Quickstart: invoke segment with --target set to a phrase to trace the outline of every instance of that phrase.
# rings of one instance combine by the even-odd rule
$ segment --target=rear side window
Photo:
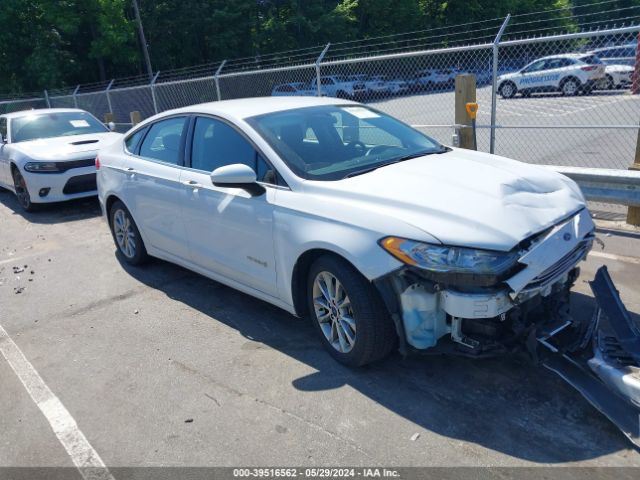
[[[146,128],[142,128],[132,134],[125,140],[125,144],[127,151],[131,153],[135,153],[138,146],[147,129]]]
[[[180,147],[182,135],[186,122],[186,117],[177,117],[157,122],[151,126],[140,148],[140,156],[176,165],[180,163]]]
[[[597,65],[602,64],[602,63],[599,57],[594,55],[588,55],[590,56],[581,57],[580,60],[585,63],[591,65]]]

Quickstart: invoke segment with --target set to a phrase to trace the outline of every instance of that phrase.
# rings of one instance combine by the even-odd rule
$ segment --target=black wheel
[[[23,210],[27,212],[32,212],[36,209],[36,205],[31,202],[30,196],[28,191],[26,182],[24,178],[18,168],[12,168],[12,174],[14,183],[15,193],[19,203]]]
[[[607,74],[606,76],[605,85],[605,89],[610,90],[614,90],[616,87],[613,79],[612,76]]]
[[[123,256],[126,262],[132,265],[139,265],[148,260],[148,255],[138,228],[129,211],[121,201],[116,201],[112,206],[109,213],[109,225],[116,245],[119,251]]]
[[[512,98],[516,95],[517,91],[517,87],[516,86],[513,82],[507,81],[500,86],[499,91],[500,95],[504,98]]]
[[[576,79],[570,78],[564,81],[563,81],[560,87],[562,94],[566,96],[574,96],[579,94],[580,90],[580,83]]]
[[[356,367],[371,363],[387,356],[396,345],[397,337],[394,325],[375,287],[352,266],[347,262],[337,257],[326,255],[317,259],[311,267],[307,282],[307,295],[310,315],[324,346],[334,359],[347,366]]]

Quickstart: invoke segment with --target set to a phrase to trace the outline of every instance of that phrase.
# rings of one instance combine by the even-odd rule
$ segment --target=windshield
[[[85,112],[38,113],[35,111],[22,117],[14,118],[11,122],[11,130],[12,142],[23,142],[37,139],[107,132],[107,128],[93,116]]]
[[[248,123],[261,134],[295,174],[305,179],[318,180],[337,180],[375,169],[388,164],[434,153],[441,153],[448,150],[436,141],[388,115],[359,105],[319,106],[282,111],[249,118]]]

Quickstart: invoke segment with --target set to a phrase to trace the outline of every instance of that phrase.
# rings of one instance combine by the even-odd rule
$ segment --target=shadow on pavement
[[[15,215],[21,216],[29,222],[37,224],[53,224],[81,220],[99,216],[101,215],[100,207],[97,197],[89,197],[63,202],[39,204],[35,212],[25,212],[18,202],[14,194],[7,190],[0,188],[0,203],[4,204]]]
[[[123,267],[131,276],[150,287],[162,291],[170,298],[199,311],[235,329],[251,342],[259,342],[313,368],[317,372],[293,381],[292,388],[309,392],[333,389],[347,385],[374,401],[418,426],[442,436],[474,443],[517,458],[533,462],[556,463],[573,462],[595,458],[630,447],[625,438],[610,422],[568,385],[548,371],[510,357],[482,360],[448,356],[418,356],[403,358],[397,353],[381,363],[354,370],[338,365],[323,349],[309,320],[296,318],[278,308],[179,267],[156,259],[143,268],[130,267],[116,254]],[[572,299],[575,314],[592,314],[593,298],[575,293]]]

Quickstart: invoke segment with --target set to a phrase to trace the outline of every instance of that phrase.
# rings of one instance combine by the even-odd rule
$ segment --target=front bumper
[[[506,339],[527,335],[537,328],[542,328],[545,321],[535,317],[546,314],[546,307],[562,303],[578,274],[577,264],[585,258],[592,246],[594,225],[587,209],[582,211],[535,238],[519,258],[522,269],[508,279],[492,288],[466,287],[462,285],[444,285],[426,277],[418,270],[407,267],[393,273],[376,282],[395,321],[402,348],[420,350],[435,349],[440,346],[438,340],[449,334],[460,352],[470,354],[503,353],[511,348]]]
[[[96,170],[95,166],[86,166],[88,167],[74,168],[70,169],[64,172],[56,173],[35,173],[26,171],[22,168],[22,174],[25,179],[30,198],[33,203],[46,203],[63,201],[93,196],[97,195],[97,189],[95,185],[96,174]],[[46,195],[42,195],[43,190],[47,192]]]

